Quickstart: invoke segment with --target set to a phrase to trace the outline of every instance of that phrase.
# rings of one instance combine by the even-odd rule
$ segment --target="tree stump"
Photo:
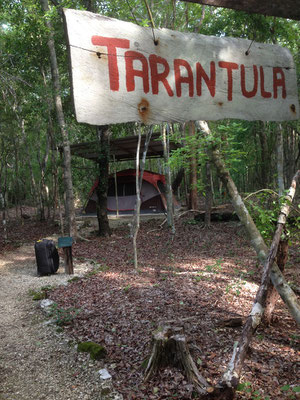
[[[147,381],[158,372],[159,368],[164,368],[168,366],[175,367],[183,371],[188,381],[195,386],[195,389],[201,394],[206,394],[212,390],[213,390],[198,370],[190,354],[185,337],[183,333],[183,328],[172,328],[169,326],[161,326],[153,333],[152,344],[152,351],[146,367],[144,380]]]

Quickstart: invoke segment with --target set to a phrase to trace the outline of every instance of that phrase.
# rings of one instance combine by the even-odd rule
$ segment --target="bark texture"
[[[69,139],[66,127],[62,103],[60,81],[54,41],[54,36],[51,22],[45,18],[45,24],[49,31],[48,46],[50,57],[51,71],[54,93],[54,100],[56,111],[58,121],[63,140],[64,168],[64,178],[66,198],[65,209],[69,236],[76,238],[77,234],[74,203],[74,199],[71,168],[71,155]],[[40,0],[43,11],[47,13],[49,10],[48,0]]]
[[[107,194],[108,186],[109,164],[109,129],[107,125],[103,126],[97,126],[98,148],[98,155],[99,177],[99,183],[96,190],[97,196],[97,210],[98,228],[98,232],[99,236],[105,237],[110,236],[111,232],[108,219],[107,212]]]
[[[207,394],[212,389],[200,373],[197,368],[190,354],[182,328],[173,329],[169,326],[159,327],[153,334],[152,341],[152,351],[146,367],[144,380],[147,381],[158,372],[159,368],[163,368],[170,366],[178,368],[182,370],[190,383],[192,383],[200,394]]]
[[[236,212],[247,231],[253,246],[262,264],[264,264],[267,258],[268,249],[245,205],[227,169],[217,148],[215,147],[211,149],[211,159],[216,167],[218,175],[222,180],[227,189]],[[270,275],[273,284],[288,308],[293,317],[300,326],[300,305],[297,297],[286,281],[277,265],[274,263],[271,269]],[[294,178],[288,195],[287,196],[287,206],[288,208],[288,203],[295,193],[296,187],[296,181],[299,175],[299,170]],[[211,135],[208,125],[205,121],[200,121],[199,124],[201,129],[205,135]]]
[[[171,175],[169,163],[169,128],[168,131],[164,123],[162,129],[162,139],[164,159],[164,163],[166,183],[166,187],[167,209],[167,222],[168,226],[173,234],[175,234],[174,211],[173,210],[173,196],[171,184]]]
[[[136,241],[139,228],[140,224],[140,214],[141,198],[140,194],[141,194],[142,183],[148,149],[152,135],[153,131],[153,127],[152,125],[148,131],[147,130],[142,160],[140,166],[140,157],[141,135],[141,126],[139,126],[138,137],[137,151],[136,156],[136,201],[135,214],[134,214],[131,226],[131,235],[133,239],[134,261],[134,265],[136,270],[138,267],[138,263],[137,246]]]
[[[189,204],[189,208],[193,210],[197,210],[198,208],[198,204],[197,183],[197,162],[196,151],[195,147],[192,141],[191,149],[192,147],[192,153],[190,159],[190,191]],[[190,120],[189,125],[189,137],[193,140],[196,134],[195,126],[195,122]]]
[[[279,294],[273,285],[269,290],[269,293],[267,294],[266,305],[264,316],[264,321],[269,325],[272,323],[273,313],[274,310],[278,299],[279,299]],[[287,263],[288,253],[288,240],[286,236],[285,237],[285,238],[280,240],[277,253],[276,261],[279,268],[282,273],[284,272],[286,261]]]

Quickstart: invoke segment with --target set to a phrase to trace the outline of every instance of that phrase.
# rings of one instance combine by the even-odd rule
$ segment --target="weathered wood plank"
[[[71,56],[73,92],[77,121],[97,125],[122,122],[139,121],[149,124],[163,121],[214,120],[225,118],[239,118],[249,120],[271,120],[275,121],[297,119],[299,115],[299,109],[295,68],[291,54],[288,50],[279,46],[251,42],[247,40],[231,38],[219,38],[189,33],[182,33],[165,29],[155,30],[157,45],[153,41],[151,29],[87,12],[65,9],[64,12]]]
[[[219,7],[228,8],[240,11],[245,11],[245,12],[262,14],[268,16],[272,16],[291,19],[300,20],[300,4],[299,0],[284,0],[286,1],[278,0],[213,0],[180,0],[184,2],[189,2],[212,6]]]

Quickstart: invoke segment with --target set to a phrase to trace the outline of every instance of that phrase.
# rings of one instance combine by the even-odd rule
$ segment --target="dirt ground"
[[[79,241],[73,246],[75,274],[85,262],[92,267],[84,276],[58,287],[49,293],[50,298],[56,302],[59,308],[70,314],[75,310],[74,318],[69,318],[64,327],[64,332],[53,335],[53,328],[45,324],[40,311],[27,293],[33,282],[26,284],[26,279],[14,279],[23,268],[34,269],[33,241],[57,231],[58,227],[39,223],[31,219],[24,221],[23,225],[9,225],[11,242],[7,248],[0,244],[1,270],[1,310],[0,317],[6,329],[2,332],[0,375],[1,382],[6,382],[0,396],[8,400],[25,400],[38,382],[46,380],[45,371],[54,371],[63,367],[55,361],[76,363],[70,374],[63,368],[64,378],[56,378],[47,398],[76,399],[98,399],[100,395],[93,385],[91,391],[80,397],[80,383],[74,383],[76,396],[72,397],[69,383],[75,379],[72,374],[84,370],[90,362],[88,358],[80,359],[74,350],[78,341],[91,340],[106,346],[107,354],[104,365],[112,376],[113,385],[124,399],[186,399],[197,398],[193,386],[189,384],[182,372],[173,368],[165,368],[147,384],[143,382],[143,362],[150,354],[152,332],[164,322],[174,327],[183,327],[192,356],[203,376],[213,384],[221,377],[231,357],[234,343],[240,337],[241,327],[234,328],[222,327],[219,322],[230,317],[247,317],[260,281],[261,268],[239,222],[214,222],[209,230],[195,221],[192,215],[187,214],[178,221],[174,239],[161,220],[151,219],[142,223],[138,238],[139,271],[134,271],[131,239],[127,222],[113,228],[113,235],[109,238],[99,238],[95,233],[95,228],[86,223],[80,234],[89,240]],[[275,322],[269,327],[261,325],[255,334],[242,376],[242,383],[236,399],[265,399],[278,400],[298,398],[300,366],[299,330],[280,299],[275,310]],[[299,242],[292,242],[285,274],[288,281],[299,286],[300,263]],[[25,240],[30,242],[26,259],[21,258],[18,250],[11,247]],[[95,364],[83,380],[94,382]],[[14,382],[27,380],[31,382],[23,390],[21,383],[14,388]],[[59,392],[65,385],[68,391],[64,398]],[[38,348],[50,349],[45,358]],[[19,375],[21,370],[28,370],[28,375]],[[40,369],[44,371],[42,375],[35,376]],[[36,357],[29,354],[38,352]]]
[[[35,292],[39,293],[45,287],[57,287],[67,284],[71,276],[64,274],[64,268],[60,267],[57,274],[38,278],[33,243],[40,238],[38,234],[42,232],[44,228],[32,221],[28,221],[20,227],[24,235],[27,230],[27,241],[32,234],[30,242],[20,246],[19,238],[21,234],[20,230],[16,233],[13,240],[11,226],[9,226],[9,234],[11,241],[5,251],[0,252],[0,396],[0,400],[94,400],[123,399],[111,388],[111,383],[100,382],[98,370],[104,366],[98,362],[93,362],[86,354],[77,352],[74,340],[63,332],[59,332],[56,324],[42,312],[38,301],[34,301],[32,295]],[[86,263],[77,264],[76,273],[80,277],[92,267]]]

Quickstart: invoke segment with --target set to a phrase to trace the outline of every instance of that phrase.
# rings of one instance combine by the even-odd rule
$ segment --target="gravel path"
[[[56,331],[56,326],[48,322],[38,304],[29,295],[29,289],[39,289],[44,286],[66,284],[70,277],[64,274],[64,267],[60,266],[58,274],[47,277],[37,277],[33,245],[25,245],[13,252],[0,257],[0,400],[98,400],[119,399],[123,398],[113,391],[110,381],[101,381],[98,370],[105,367],[102,362],[90,360],[88,355],[77,352],[75,344],[64,334]],[[84,273],[89,266],[76,264],[76,273]]]

